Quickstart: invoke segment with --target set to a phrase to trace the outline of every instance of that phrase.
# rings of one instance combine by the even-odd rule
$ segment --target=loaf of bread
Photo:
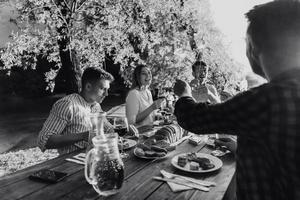
[[[160,137],[167,141],[167,142],[172,143],[176,142],[177,141],[183,137],[183,130],[180,126],[175,124],[171,124],[163,127],[156,132],[155,135]]]

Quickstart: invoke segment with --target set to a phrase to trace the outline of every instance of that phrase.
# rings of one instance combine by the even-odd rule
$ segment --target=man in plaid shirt
[[[242,200],[300,200],[300,194],[300,148],[300,2],[292,1],[275,1],[255,7],[246,15],[249,21],[247,33],[247,55],[253,71],[267,79],[268,83],[239,94],[223,103],[212,105],[205,103],[196,103],[192,97],[190,85],[183,81],[177,81],[174,87],[175,93],[180,97],[175,106],[175,114],[180,125],[184,128],[195,133],[211,133],[218,132],[238,135],[237,164],[237,199]]]

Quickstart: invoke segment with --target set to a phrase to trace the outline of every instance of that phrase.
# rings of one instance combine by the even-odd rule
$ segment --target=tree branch
[[[71,11],[72,11],[71,8],[70,8],[65,0],[63,0],[67,8]]]
[[[54,5],[57,9],[61,18],[65,23],[66,25],[67,30],[68,28],[68,32],[70,32],[69,26],[65,18],[61,12],[61,11],[58,7],[54,1],[55,0],[51,0]]]
[[[83,1],[81,5],[77,8],[77,11],[81,11],[80,10],[87,1],[88,0],[84,0],[86,1]]]

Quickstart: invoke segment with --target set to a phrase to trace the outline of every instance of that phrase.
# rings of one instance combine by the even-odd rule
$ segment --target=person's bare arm
[[[159,108],[164,100],[165,99],[157,99],[157,100],[153,102],[153,104],[143,111],[141,113],[137,114],[136,119],[136,123],[138,123],[142,121],[148,116],[155,110]]]
[[[80,141],[88,141],[89,132],[87,131],[82,133],[67,135],[51,135],[48,140],[45,146],[48,149],[54,149],[63,147],[68,146]]]

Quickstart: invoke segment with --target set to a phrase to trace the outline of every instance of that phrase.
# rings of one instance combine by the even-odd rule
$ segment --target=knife
[[[207,192],[209,191],[209,188],[207,187],[196,184],[189,182],[188,182],[181,180],[177,180],[168,178],[164,178],[155,176],[155,177],[152,178],[159,181],[161,181],[170,182],[186,186],[194,188],[200,190]]]
[[[192,178],[179,175],[170,173],[164,170],[162,170],[160,171],[162,175],[168,178],[175,178],[190,182],[204,186],[208,187],[212,186],[216,186],[216,183],[214,182],[200,180]]]

